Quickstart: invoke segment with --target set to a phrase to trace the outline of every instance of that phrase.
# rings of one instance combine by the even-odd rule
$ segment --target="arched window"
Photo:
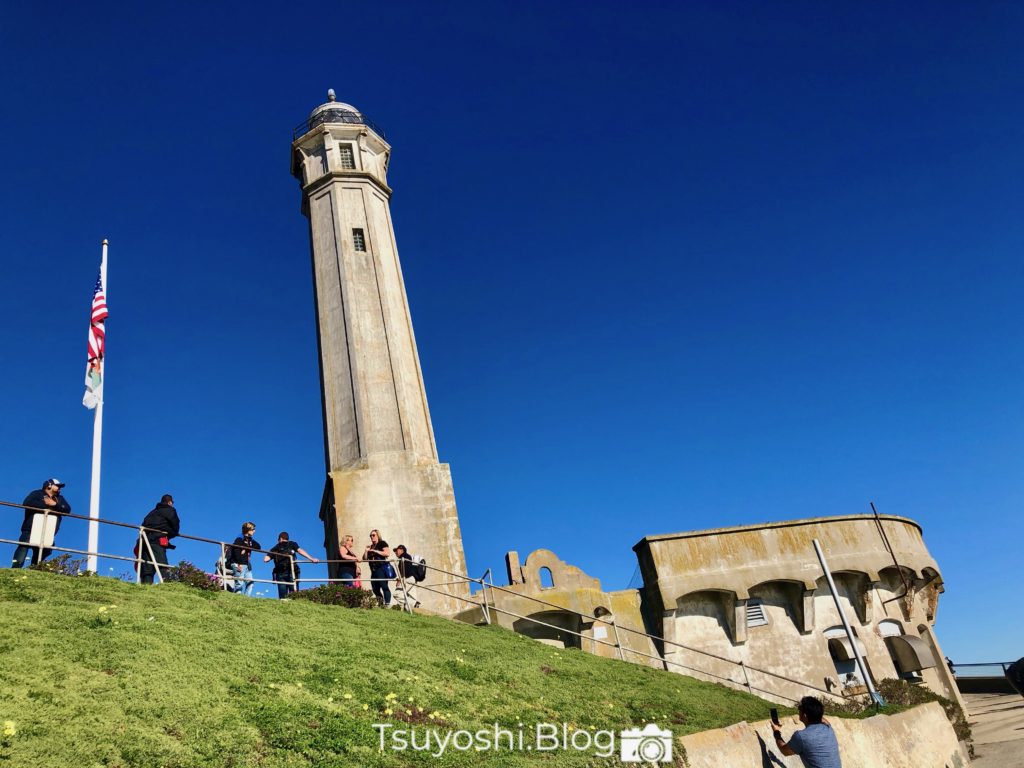
[[[538,571],[538,576],[541,588],[544,589],[553,588],[554,584],[551,569],[545,566],[540,568]]]

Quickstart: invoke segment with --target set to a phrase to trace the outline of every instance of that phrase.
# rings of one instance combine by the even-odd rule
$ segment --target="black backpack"
[[[422,558],[418,558],[414,563],[412,570],[412,576],[416,582],[421,582],[425,580],[427,571],[426,560]]]

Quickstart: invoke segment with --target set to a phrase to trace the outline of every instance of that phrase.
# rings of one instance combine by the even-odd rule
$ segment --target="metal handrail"
[[[673,641],[627,626],[614,623],[618,628],[624,631],[643,636],[655,641],[700,654],[732,665],[741,666],[747,670],[761,673],[820,692],[833,695],[831,691],[763,669],[749,666],[742,662],[704,650]],[[491,589],[506,593],[561,610],[567,610],[584,618],[610,625],[613,623],[603,618],[547,601],[532,595],[523,594],[509,588],[500,586],[491,582],[481,585]],[[428,564],[426,568],[440,571],[451,576],[462,576]],[[469,581],[482,584],[481,580],[464,577]],[[492,601],[491,609],[495,609],[495,605]]]
[[[501,613],[539,625],[551,628],[593,643],[616,648],[621,659],[624,651],[657,661],[662,664],[675,666],[745,687],[751,691],[755,690],[746,675],[747,671],[755,672],[808,689],[834,696],[831,691],[763,669],[749,666],[743,663],[714,653],[673,641],[627,626],[619,625],[616,621],[592,615],[541,599],[535,596],[522,594],[511,589],[494,584],[493,579],[485,580],[490,574],[490,569],[479,579],[425,563],[427,570],[436,571],[461,581],[455,582],[443,582],[435,586],[459,583],[479,584],[484,605],[474,596],[464,596],[433,588],[421,582],[415,582],[414,588],[454,598],[481,609],[486,621],[490,623],[489,611]],[[623,647],[620,642],[613,643],[550,624],[529,616],[524,616],[498,606],[495,600],[487,601],[487,589],[506,593],[564,611],[569,610],[576,615],[614,627],[617,639],[619,630],[643,636],[656,642],[690,651],[740,668],[744,673],[745,682],[735,680],[660,656],[656,656],[639,650]],[[51,509],[31,507],[22,504],[0,501],[0,507],[8,507],[88,521],[94,520],[101,523],[143,532],[164,534],[165,532],[123,522],[66,513],[58,513]],[[141,554],[136,557],[117,556],[54,545],[44,549],[87,555],[95,555],[109,559],[135,562],[138,566],[144,559]],[[255,583],[293,585],[297,588],[301,582],[329,583],[347,583],[351,579],[296,579],[290,582],[253,578],[244,580]],[[217,540],[180,533],[176,538],[217,545],[223,553],[225,547],[235,545]],[[379,560],[346,560],[318,559],[315,564],[386,562]],[[215,580],[236,580],[231,574],[210,573],[204,570],[205,574]],[[755,688],[763,693],[793,701],[799,700],[775,691],[761,688]],[[365,578],[360,577],[360,582],[387,582],[399,579]],[[33,546],[24,542],[0,538],[0,543]],[[248,548],[252,552],[258,552],[271,555],[277,554],[264,549]],[[161,564],[152,562],[157,575],[162,579]],[[408,605],[406,592],[405,610],[412,613],[414,609]],[[397,566],[397,558],[390,558],[385,561]],[[396,567],[396,577],[401,573]]]
[[[799,699],[768,689],[752,685],[748,679],[744,682],[693,667],[671,660],[634,649],[625,649],[625,652],[677,667],[726,682],[746,687],[751,693],[755,691],[796,703]],[[558,630],[595,643],[624,650],[615,644],[595,638],[585,636],[580,633],[547,623],[535,618],[521,615],[495,605],[491,605],[490,610]],[[418,589],[445,595],[475,605],[480,605],[471,598],[455,595],[421,584],[416,585]],[[816,688],[799,681],[791,681],[803,687],[823,692],[831,696],[835,695],[826,690]],[[745,669],[752,669],[739,662],[731,662]],[[467,577],[467,581],[476,582],[480,581]]]
[[[327,107],[318,111],[293,129],[293,141],[304,135],[315,128],[325,123],[335,123],[358,124],[367,126],[382,138],[386,139],[384,132],[374,123],[361,113],[351,111],[339,106]]]
[[[950,661],[951,670],[953,674],[965,678],[976,678],[985,677],[984,673],[967,674],[960,676],[961,669],[969,668],[972,670],[976,670],[980,668],[999,668],[1002,674],[1005,675],[1009,666],[1013,664],[1013,661],[1003,662],[963,663],[958,663]]]

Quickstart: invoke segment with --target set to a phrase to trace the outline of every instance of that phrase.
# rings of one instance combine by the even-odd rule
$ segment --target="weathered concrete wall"
[[[663,669],[663,664],[652,641],[643,634],[627,631],[627,627],[643,631],[639,590],[603,591],[597,579],[562,561],[550,550],[541,549],[532,552],[521,567],[517,553],[509,552],[506,557],[509,571],[509,586],[488,591],[488,598],[493,606],[492,621],[509,629],[555,646],[580,649],[602,657],[615,658]],[[470,623],[479,623],[484,619],[481,609],[464,610],[457,618]],[[543,569],[550,573],[551,586],[545,586],[542,576]]]
[[[936,703],[930,703],[892,716],[880,715],[862,720],[830,718],[839,746],[842,763],[849,768],[963,768],[970,763],[940,705]],[[783,757],[775,746],[769,721],[765,720],[751,724],[744,722],[725,728],[682,737],[676,741],[685,751],[684,765],[688,768],[747,768],[781,766],[803,768],[800,756]],[[794,718],[783,719],[783,734],[787,739],[803,726]]]
[[[369,531],[377,528],[392,548],[404,543],[411,554],[425,558],[428,565],[463,575],[466,569],[451,477],[448,465],[427,461],[411,462],[407,454],[398,452],[372,456],[365,468],[338,470],[329,473],[334,487],[336,514],[335,532],[341,536],[353,534],[358,554],[369,542]],[[446,615],[452,615],[465,609],[468,604],[469,587],[466,583],[444,584],[455,580],[441,572],[428,568],[427,579],[418,586],[417,598],[428,610]],[[362,565],[364,579],[369,577],[369,568]]]
[[[464,555],[450,472],[438,458],[389,207],[390,192],[386,176],[391,147],[348,105],[332,104],[330,108],[350,110],[355,122],[324,122],[293,142],[292,171],[302,184],[304,214],[309,218],[320,356],[326,463],[333,487],[334,511],[323,509],[328,560],[338,558],[338,536],[351,532],[361,552],[370,530],[377,527],[392,546],[402,543],[434,567],[465,574]],[[466,603],[422,589],[418,599],[432,611],[449,614],[465,608]],[[434,572],[425,585],[452,580]],[[451,594],[468,594],[468,586],[445,587]]]
[[[904,518],[881,518],[894,554],[887,551],[874,516],[845,516],[647,537],[634,547],[641,565],[648,624],[666,639],[664,653],[668,669],[749,690],[776,701],[793,701],[808,693],[838,698],[864,691],[843,631],[841,621],[814,552],[812,540],[819,539],[831,567],[844,613],[853,627],[874,680],[909,676],[912,672],[931,689],[954,700],[959,697],[932,629],[942,583],[937,566],[926,549],[918,525]],[[898,667],[898,650],[918,641],[921,652]],[[928,658],[920,670],[914,660]]]

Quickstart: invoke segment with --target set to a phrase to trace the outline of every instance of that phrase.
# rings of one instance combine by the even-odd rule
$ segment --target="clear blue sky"
[[[869,505],[918,520],[947,580],[937,630],[948,654],[958,661],[1006,660],[1024,654],[1020,587],[1024,236],[1024,9],[1015,4],[732,4],[719,1],[687,4],[515,3],[334,5],[210,3],[11,5],[0,12],[2,70],[4,342],[0,498],[17,501],[49,475],[60,475],[76,512],[87,511],[92,414],[81,406],[88,308],[103,236],[111,239],[103,513],[137,523],[164,491],[174,493],[187,531],[225,539],[251,518],[266,545],[282,527],[310,551],[322,551],[317,513],[324,473],[309,249],[297,182],[288,174],[291,131],[332,88],[383,127],[392,143],[393,215],[440,454],[452,467],[470,569],[502,571],[504,551],[550,547],[612,588],[626,587],[637,565],[630,547],[645,534],[866,511]],[[84,530],[69,523],[61,539],[84,544]],[[210,567],[213,558],[184,546],[177,552]],[[108,536],[104,549],[131,544]]]

